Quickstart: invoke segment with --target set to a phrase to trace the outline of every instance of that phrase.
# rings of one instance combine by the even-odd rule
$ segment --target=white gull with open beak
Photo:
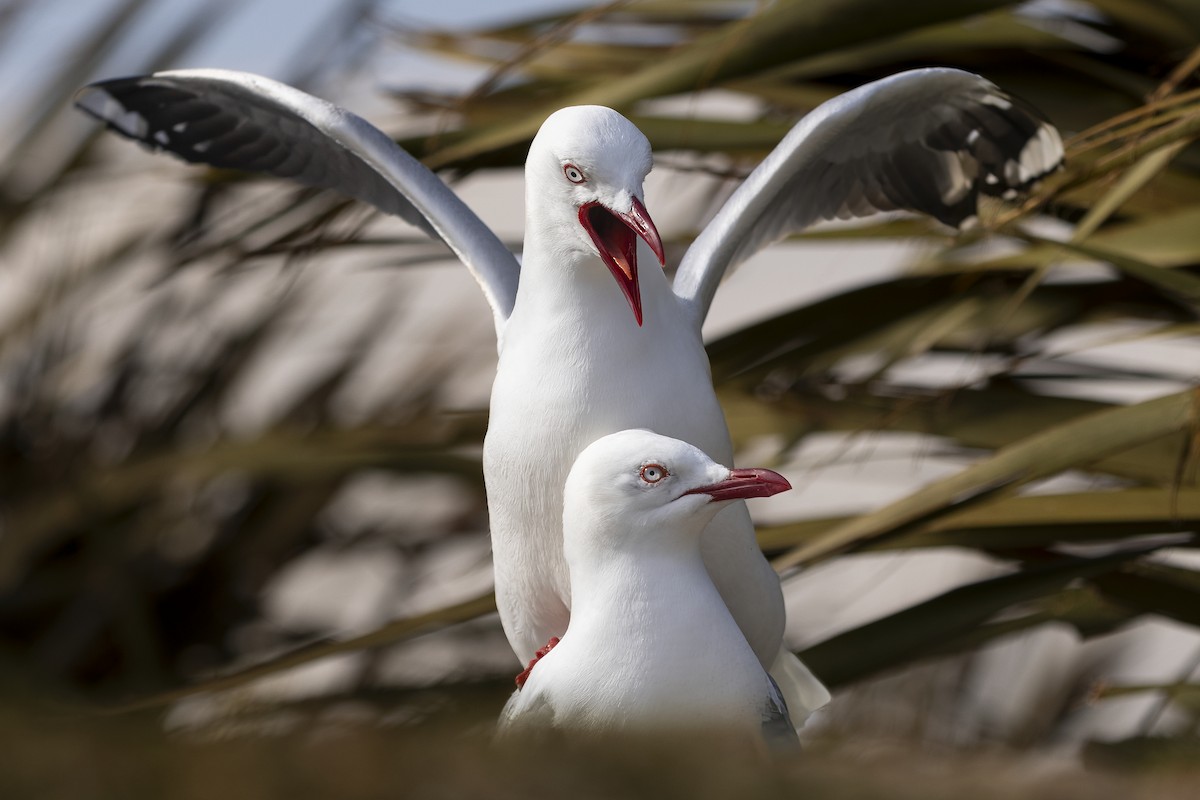
[[[747,734],[774,744],[797,744],[785,700],[747,643],[706,569],[699,545],[707,524],[719,510],[736,500],[770,496],[792,488],[782,476],[767,469],[730,469],[716,463],[693,445],[644,430],[631,430],[605,436],[586,448],[572,467],[564,489],[563,546],[570,577],[572,604],[571,622],[561,640],[531,667],[500,716],[500,735],[556,728],[584,734],[640,733],[661,730]]]
[[[81,91],[77,104],[122,134],[196,162],[262,172],[342,191],[414,223],[445,242],[474,274],[492,307],[501,354],[484,455],[500,616],[509,641],[523,661],[568,626],[572,592],[561,540],[562,479],[578,454],[600,436],[630,428],[649,428],[693,444],[723,463],[733,463],[730,439],[711,381],[700,329],[723,273],[770,243],[820,220],[898,209],[924,212],[955,226],[973,217],[979,193],[1009,196],[1060,165],[1062,144],[1053,126],[981,77],[949,68],[904,72],[835,97],[805,116],[736,191],[686,252],[672,286],[655,264],[638,263],[639,238],[661,263],[663,246],[647,210],[641,184],[652,165],[649,142],[618,112],[595,106],[563,109],[549,118],[533,142],[526,165],[527,217],[523,266],[445,184],[380,131],[355,115],[290,87],[256,76],[216,70],[189,70],[97,83]],[[779,682],[796,718],[828,701],[828,692],[782,645],[784,611],[779,580],[759,551],[744,503],[734,502],[718,513],[702,538],[702,552],[714,584],[755,652]]]

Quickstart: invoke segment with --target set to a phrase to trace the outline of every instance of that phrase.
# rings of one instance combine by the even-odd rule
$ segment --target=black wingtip
[[[158,152],[168,152],[188,162],[237,169],[253,169],[259,165],[253,162],[254,152],[238,154],[238,148],[250,141],[268,134],[243,120],[235,113],[227,112],[215,103],[205,99],[192,90],[175,82],[147,75],[101,81],[84,87],[75,95],[75,107],[104,123],[110,130]]]
[[[962,230],[977,222],[979,194],[1011,201],[1029,191],[1045,178],[1063,168],[1065,161],[1064,147],[1057,129],[1040,113],[1024,102],[996,90],[978,98],[964,112],[962,121],[968,128],[958,130],[961,151],[975,162],[978,172],[968,186],[962,186],[964,196],[957,202],[946,206],[934,215],[942,222]]]
[[[132,139],[144,141],[148,131],[148,125],[146,119],[138,113],[127,110],[109,90],[111,80],[87,85],[75,93],[73,103],[76,108],[104,123],[110,130]]]
[[[987,135],[987,145],[996,149],[998,155],[990,158],[982,153],[976,153],[985,169],[980,189],[986,194],[1011,199],[1062,167],[1065,157],[1063,144],[1057,129],[1038,111],[1026,103],[1008,95],[997,92],[986,97],[975,109],[975,115],[981,124],[979,129]]]

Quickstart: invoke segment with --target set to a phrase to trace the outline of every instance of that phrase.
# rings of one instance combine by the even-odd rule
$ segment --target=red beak
[[[641,326],[643,318],[637,269],[636,241],[639,236],[656,255],[661,265],[665,265],[665,255],[661,239],[642,202],[635,197],[630,210],[624,213],[614,211],[598,202],[587,203],[580,207],[579,214],[580,223],[588,233],[606,265],[610,270],[626,297],[633,311],[637,324]]]
[[[731,471],[729,477],[720,482],[690,490],[683,494],[707,494],[715,501],[720,501],[771,496],[792,489],[791,485],[782,475],[767,469],[754,468],[756,469],[736,469]]]

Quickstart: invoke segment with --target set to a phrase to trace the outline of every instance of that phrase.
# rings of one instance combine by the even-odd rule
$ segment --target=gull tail
[[[811,714],[827,705],[833,697],[821,682],[795,655],[785,648],[781,648],[768,672],[778,686],[786,702],[793,725],[799,730]]]

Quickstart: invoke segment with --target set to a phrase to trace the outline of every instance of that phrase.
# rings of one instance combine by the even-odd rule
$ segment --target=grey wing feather
[[[799,747],[799,739],[789,714],[787,704],[777,683],[771,676],[767,674],[768,690],[762,707],[762,734],[768,745],[773,748],[786,749],[794,749]]]
[[[404,219],[445,242],[474,274],[493,309],[498,334],[512,311],[519,275],[519,263],[498,238],[439,178],[398,146],[391,138],[355,114],[281,83],[251,74],[221,70],[180,70],[90,84],[77,94],[76,105],[124,136],[195,163],[274,175],[311,186],[334,189]]]
[[[956,227],[975,215],[979,194],[1010,197],[1061,166],[1064,150],[1057,130],[1037,113],[977,75],[954,69],[931,68],[904,72],[860,87],[826,102],[802,119],[739,187],[685,254],[675,280],[675,293],[692,308],[698,324],[703,321],[723,273],[767,245],[821,220],[864,216],[878,211],[908,210],[927,214]]]

